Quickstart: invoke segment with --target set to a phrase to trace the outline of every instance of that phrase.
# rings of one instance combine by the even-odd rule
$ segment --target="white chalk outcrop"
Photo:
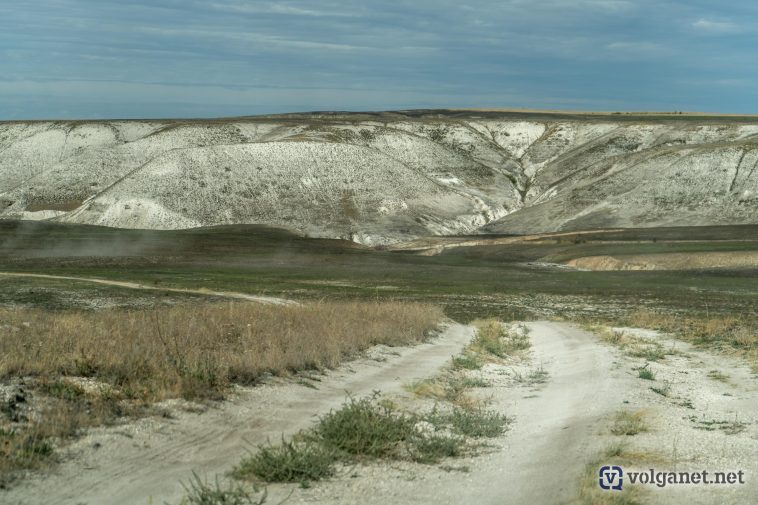
[[[258,223],[285,227],[313,236],[346,238],[373,245],[390,243],[425,235],[472,234],[480,231],[518,233],[602,227],[758,223],[758,124],[725,121],[702,125],[692,120],[648,121],[614,121],[602,118],[552,119],[546,115],[529,120],[460,116],[411,117],[398,114],[373,117],[342,115],[182,121],[0,122],[0,218],[43,219],[131,228],[167,229],[237,223]]]

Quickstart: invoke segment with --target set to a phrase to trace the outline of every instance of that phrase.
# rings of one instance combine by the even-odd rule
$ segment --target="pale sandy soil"
[[[568,261],[567,265],[578,269],[599,271],[620,270],[677,270],[723,268],[758,268],[758,252],[752,251],[743,252],[735,251],[725,252],[668,253],[607,256],[592,256],[577,258]]]
[[[269,485],[269,503],[275,504],[288,497],[287,503],[356,504],[554,504],[575,502],[585,466],[610,445],[623,440],[631,451],[655,455],[655,468],[661,470],[745,470],[748,484],[728,487],[645,488],[645,504],[747,504],[758,492],[758,397],[755,378],[743,363],[724,356],[715,356],[652,332],[621,329],[658,342],[678,353],[648,366],[656,373],[656,381],[639,379],[637,369],[646,363],[600,341],[596,335],[562,322],[530,322],[532,348],[526,355],[468,373],[487,380],[492,386],[471,392],[488,401],[489,406],[514,418],[509,431],[474,454],[433,466],[402,462],[376,462],[343,469],[337,476],[302,490],[298,485]],[[180,481],[188,479],[192,470],[211,478],[227,471],[253,446],[268,439],[275,440],[312,425],[314,417],[340,405],[347,390],[358,397],[379,390],[406,408],[427,409],[431,402],[413,398],[402,386],[415,380],[432,377],[474,336],[471,326],[451,325],[432,342],[409,348],[375,348],[366,357],[311,381],[313,388],[279,379],[261,387],[240,390],[230,401],[199,414],[176,409],[174,419],[146,419],[115,428],[95,430],[72,447],[67,460],[52,474],[27,480],[0,496],[0,504],[114,504],[177,503],[181,495]],[[643,411],[649,431],[633,436],[617,436],[610,433],[613,415],[620,410]],[[652,392],[651,386],[669,387],[668,397]],[[544,371],[544,382],[528,379],[534,371]],[[723,422],[739,422],[739,430],[725,430]],[[714,369],[727,378],[712,379]]]

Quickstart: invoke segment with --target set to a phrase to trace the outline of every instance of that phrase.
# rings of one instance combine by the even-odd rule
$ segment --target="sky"
[[[0,119],[210,117],[322,110],[385,110],[470,107],[624,111],[694,111],[732,113],[758,113],[758,3],[754,0],[393,0],[379,1],[298,0],[284,1],[223,0],[0,0]]]

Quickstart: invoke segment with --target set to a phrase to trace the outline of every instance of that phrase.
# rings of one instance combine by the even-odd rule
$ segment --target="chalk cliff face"
[[[0,122],[0,218],[41,219],[134,228],[168,229],[236,223],[255,223],[285,227],[313,236],[347,238],[371,245],[391,243],[426,235],[469,234],[481,232],[522,233],[604,227],[757,223],[758,219],[758,122],[684,118],[615,120],[612,116],[569,116],[431,112],[426,114],[323,114],[187,121]]]

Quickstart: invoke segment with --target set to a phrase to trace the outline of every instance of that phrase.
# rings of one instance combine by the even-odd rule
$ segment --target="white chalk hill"
[[[600,118],[552,119],[544,114],[531,121],[470,115],[417,117],[400,114],[373,117],[345,114],[286,116],[197,121],[0,122],[0,218],[42,219],[130,228],[169,229],[239,223],[254,223],[284,227],[313,236],[347,238],[370,245],[393,243],[426,235],[474,234],[480,232],[523,233],[605,227],[640,227],[670,225],[738,224],[758,222],[758,125],[741,122],[708,124],[692,120],[650,121],[616,121]]]

